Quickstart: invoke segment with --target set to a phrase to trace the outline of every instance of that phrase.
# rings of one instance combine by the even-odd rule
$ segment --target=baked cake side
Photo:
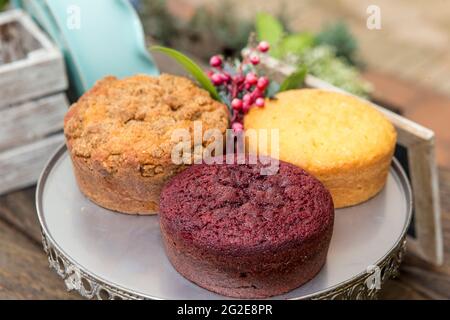
[[[267,100],[265,108],[252,108],[245,118],[245,129],[278,129],[280,142],[279,149],[279,158],[303,168],[320,180],[331,192],[336,208],[351,206],[366,201],[381,191],[386,182],[396,143],[396,131],[392,124],[376,109],[360,99],[345,94],[315,89],[301,89],[279,93],[274,100]],[[250,143],[249,148],[254,152],[258,152],[258,147]]]
[[[319,181],[294,165],[281,162],[279,173],[271,176],[260,175],[261,164],[253,165],[221,164],[192,166],[170,180],[163,190],[161,197],[161,227],[163,240],[168,257],[176,270],[189,280],[211,291],[227,296],[239,298],[263,298],[283,294],[300,286],[314,277],[324,265],[333,230],[334,210],[331,196]]]
[[[204,131],[218,128],[224,135],[228,125],[228,112],[227,107],[212,99],[206,91],[198,87],[191,81],[185,78],[168,75],[157,77],[139,75],[120,80],[114,77],[108,77],[100,81],[76,103],[72,105],[65,118],[64,127],[67,146],[73,163],[75,175],[80,189],[86,196],[99,205],[115,211],[132,214],[153,214],[158,212],[159,197],[162,187],[168,179],[184,169],[183,165],[172,164],[171,156],[172,148],[177,142],[172,141],[171,136],[175,129],[186,129],[192,132],[194,121],[201,121]]]

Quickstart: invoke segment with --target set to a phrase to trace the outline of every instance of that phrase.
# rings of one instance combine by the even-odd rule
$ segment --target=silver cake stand
[[[42,231],[44,249],[48,256],[50,265],[64,280],[68,290],[76,290],[84,297],[91,299],[225,299],[221,296],[199,287],[185,279],[174,270],[165,255],[160,237],[158,216],[129,216],[111,212],[92,203],[80,193],[73,174],[71,160],[63,145],[50,160],[40,179],[37,190],[36,204]],[[377,196],[364,204],[336,211],[334,232],[325,266],[315,278],[303,286],[276,299],[374,299],[386,280],[396,275],[405,249],[405,237],[411,219],[412,205],[411,190],[405,175],[398,162],[394,160],[385,189]]]

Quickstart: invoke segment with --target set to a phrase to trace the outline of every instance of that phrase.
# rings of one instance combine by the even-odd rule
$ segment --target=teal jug
[[[157,75],[159,72],[153,60],[146,47],[143,29],[138,16],[129,0],[13,0],[13,5],[27,11],[51,37],[64,54],[73,93],[78,97],[94,85],[96,81],[106,76],[111,75],[121,78],[139,73],[151,75]]]

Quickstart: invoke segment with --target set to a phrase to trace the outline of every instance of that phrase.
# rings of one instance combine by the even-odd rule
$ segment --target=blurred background
[[[407,252],[398,280],[388,282],[381,297],[391,299],[450,299],[450,86],[450,1],[446,0],[264,0],[223,0],[219,1],[197,0],[129,0],[136,10],[144,28],[146,44],[162,44],[182,51],[198,62],[206,64],[212,55],[238,56],[252,33],[272,43],[271,53],[275,58],[307,68],[308,72],[347,91],[366,98],[431,129],[436,133],[436,152],[439,176],[445,258],[444,265],[440,267],[433,266]],[[44,43],[42,30],[22,17],[9,11],[12,0],[0,0],[0,31],[0,298],[39,299],[56,299],[81,298],[75,294],[68,294],[63,283],[48,267],[48,261],[42,250],[41,233],[35,210],[35,182],[44,165],[55,149],[63,143],[62,120],[70,103],[78,95],[66,90],[71,86],[83,87],[83,79],[74,84],[73,69],[74,64],[67,55],[98,66],[103,60],[120,61],[109,66],[130,69],[131,61],[119,56],[132,50],[127,41],[134,44],[140,41],[140,30],[130,33],[128,28],[136,27],[134,10],[127,10],[128,18],[118,22],[106,14],[96,14],[92,20],[94,29],[101,24],[106,35],[100,35],[107,44],[86,44],[87,34],[69,40],[77,44],[70,51],[51,34],[47,37],[58,45],[52,48]],[[168,58],[156,53],[152,56],[162,72],[181,73],[180,68]],[[64,3],[87,3],[92,8],[101,9],[100,2],[109,5],[109,0],[73,0]],[[45,3],[60,4],[64,0],[16,0],[15,3]],[[143,43],[136,56],[149,55]],[[157,70],[150,59],[145,64],[151,72]],[[110,0],[122,4],[128,0]],[[85,70],[94,69],[87,64]]]
[[[299,38],[297,46],[302,46],[302,42],[309,42],[308,35],[315,39],[304,48],[300,58],[309,66],[309,72],[325,80],[356,94],[370,97],[377,102],[409,118],[434,130],[437,137],[437,158],[440,165],[450,166],[450,131],[447,127],[450,111],[450,2],[445,0],[422,1],[418,0],[363,0],[359,1],[345,0],[268,0],[264,1],[250,0],[243,1],[235,0],[216,1],[198,0],[135,0],[147,35],[150,39],[179,49],[205,60],[213,54],[218,53],[236,55],[247,42],[249,34],[254,31],[258,12],[268,13],[280,21],[286,34],[304,34],[304,39]],[[367,21],[370,15],[367,11],[371,4],[380,8],[381,29],[368,30]]]

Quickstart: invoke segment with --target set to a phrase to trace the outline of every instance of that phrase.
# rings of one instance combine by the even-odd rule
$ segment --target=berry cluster
[[[235,132],[239,132],[243,131],[243,115],[247,113],[252,107],[264,107],[266,94],[268,88],[271,82],[267,77],[258,75],[258,70],[257,66],[260,64],[261,56],[269,51],[270,47],[268,43],[264,41],[258,44],[256,48],[250,48],[243,56],[242,61],[233,61],[235,62],[224,61],[222,57],[217,55],[210,58],[210,66],[213,68],[207,73],[210,79],[218,91],[222,101],[229,107],[231,115],[231,122],[232,128]]]

